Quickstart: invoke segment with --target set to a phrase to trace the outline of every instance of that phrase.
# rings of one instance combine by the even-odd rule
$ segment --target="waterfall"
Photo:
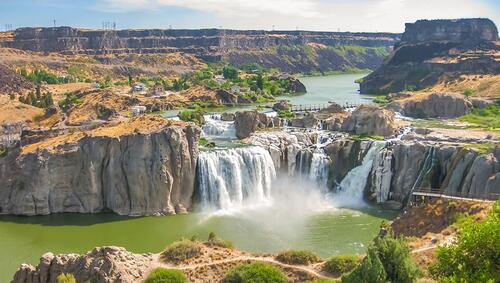
[[[322,149],[316,149],[313,153],[312,157],[308,176],[310,180],[314,182],[319,189],[326,190],[327,186],[329,174],[330,159],[326,155]]]
[[[260,147],[246,147],[239,148],[205,152],[201,152],[198,161],[198,190],[201,203],[203,209],[216,210],[228,210],[238,208],[246,204],[251,204],[265,202],[269,201],[271,197],[271,184],[276,176],[275,168],[271,157],[268,151]]]
[[[380,150],[384,148],[387,142],[378,141],[374,141],[371,145],[368,151],[362,161],[362,164],[350,170],[341,182],[339,186],[339,192],[334,197],[337,204],[341,206],[348,206],[355,207],[364,205],[363,199],[363,195],[366,185],[368,177],[372,168],[373,162]]]
[[[219,115],[204,115],[205,123],[202,127],[202,132],[203,136],[210,137],[214,137],[228,139],[235,139],[236,137],[235,130],[234,121],[222,121]]]
[[[380,150],[375,159],[373,163],[372,176],[372,184],[374,188],[376,197],[377,203],[381,203],[385,202],[389,198],[392,175],[391,167],[392,165],[392,150],[385,148]]]

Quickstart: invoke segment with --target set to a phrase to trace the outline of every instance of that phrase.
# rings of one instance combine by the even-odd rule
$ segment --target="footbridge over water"
[[[445,190],[437,188],[421,188],[415,189],[412,193],[412,202],[417,202],[421,200],[425,201],[427,199],[439,198],[446,199],[465,200],[476,201],[493,202],[500,198],[500,194],[496,193],[474,193],[446,192]]]
[[[315,112],[320,111],[329,107],[332,104],[301,104],[299,105],[295,105],[291,106],[290,111],[293,112]],[[361,105],[362,104],[352,103],[344,103],[346,104],[340,106],[345,110],[355,108]]]

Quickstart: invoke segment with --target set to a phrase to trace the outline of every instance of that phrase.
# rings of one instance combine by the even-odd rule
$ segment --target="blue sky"
[[[477,17],[488,17],[498,24],[500,20],[500,0],[494,0],[0,0],[0,30],[4,30],[6,24],[11,24],[14,28],[24,26],[52,26],[54,18],[57,25],[93,28],[100,28],[103,21],[116,22],[118,28],[188,28],[208,28],[217,27],[243,29],[290,29],[341,31],[377,31],[400,32],[404,31],[404,23],[422,19]]]

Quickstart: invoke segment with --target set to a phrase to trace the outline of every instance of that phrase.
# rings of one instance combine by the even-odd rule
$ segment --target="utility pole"
[[[56,28],[56,21],[54,18],[53,23],[53,27]]]

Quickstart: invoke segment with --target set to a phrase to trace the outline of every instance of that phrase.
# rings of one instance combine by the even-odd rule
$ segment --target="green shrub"
[[[73,274],[69,273],[60,273],[56,278],[56,283],[76,283],[76,280]]]
[[[329,259],[324,265],[324,270],[331,274],[336,275],[340,275],[344,273],[349,272],[355,268],[359,263],[360,261],[359,257],[352,255],[342,255],[340,256],[336,256]]]
[[[306,283],[337,283],[341,282],[340,280],[336,279],[319,279],[311,281],[306,281]]]
[[[463,92],[464,96],[469,97],[473,95],[474,94],[474,90],[470,89],[465,89]]]
[[[192,241],[186,240],[182,240],[172,244],[166,248],[166,250],[162,252],[162,258],[167,261],[179,262],[201,255],[201,247],[199,243]]]
[[[182,120],[188,122],[193,122],[198,125],[201,125],[205,123],[204,114],[204,112],[200,110],[193,111],[189,110],[185,110],[178,113],[178,117]]]
[[[463,116],[459,118],[460,121],[469,123],[474,124],[482,128],[487,128],[500,129],[500,101],[497,102],[486,107],[481,109],[474,109],[470,114]]]
[[[239,70],[231,66],[225,66],[222,71],[224,78],[232,81],[237,80],[239,76]]]
[[[6,146],[2,145],[0,145],[0,158],[3,157],[7,156],[8,152],[8,148]]]
[[[186,275],[185,275],[183,271],[179,270],[171,269],[160,268],[156,268],[156,269],[152,271],[144,282],[145,283],[183,283],[187,281]]]
[[[375,282],[395,282],[408,283],[415,282],[420,275],[420,271],[412,259],[410,253],[410,249],[402,239],[395,239],[390,231],[384,238],[376,238],[373,243],[368,249],[367,255],[358,266],[352,272],[347,274],[342,277],[342,282],[352,283]]]
[[[277,110],[277,113],[279,118],[283,118],[290,119],[295,118],[295,114],[293,112],[285,110]]]
[[[456,242],[449,246],[439,248],[437,254],[437,263],[429,268],[431,272],[438,280],[444,282],[500,282],[500,200],[497,200],[487,218],[487,219],[481,222],[475,222],[470,218],[466,219],[462,225],[457,238]]]
[[[387,105],[390,101],[387,97],[386,95],[380,95],[376,96],[373,100],[373,102],[381,105]]]
[[[206,245],[211,247],[215,246],[224,248],[233,249],[234,247],[233,243],[232,242],[227,240],[223,240],[219,238],[215,235],[216,234],[212,232],[209,234],[208,241],[204,243],[206,244]]]
[[[276,260],[288,264],[292,264],[307,265],[313,263],[315,263],[321,261],[320,257],[318,256],[314,253],[310,251],[300,250],[288,250],[290,251],[285,251],[280,253],[276,256]]]
[[[282,283],[287,282],[287,278],[281,270],[269,264],[263,263],[250,263],[240,265],[230,270],[226,275],[223,282],[228,283]]]

